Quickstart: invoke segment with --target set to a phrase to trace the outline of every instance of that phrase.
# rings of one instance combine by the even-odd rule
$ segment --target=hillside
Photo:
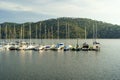
[[[10,23],[8,22],[0,24],[1,26],[1,37],[2,39],[11,38],[9,39],[15,38],[20,39],[18,38],[23,38],[27,39],[31,36],[29,36],[30,35],[29,26],[31,26],[31,33],[32,31],[31,35],[32,38],[58,38],[58,25],[59,27],[59,38],[84,38],[85,30],[85,26],[86,28],[87,34],[87,38],[93,38],[93,26],[96,27],[97,25],[97,38],[120,38],[120,27],[119,25],[115,25],[108,23],[103,22],[85,18],[67,18],[63,17],[65,18],[52,19],[41,21],[34,23],[33,22],[31,23],[28,22],[28,23],[19,24],[15,23]],[[67,31],[65,30],[69,31],[69,34],[65,32]],[[95,27],[94,30],[95,31],[96,31]],[[66,28],[67,25],[67,30]]]

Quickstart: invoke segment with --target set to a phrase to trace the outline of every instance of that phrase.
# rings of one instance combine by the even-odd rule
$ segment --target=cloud
[[[120,12],[118,9],[120,6],[119,4],[120,2],[119,0],[114,0],[116,1],[112,0],[1,0],[0,3],[0,9],[4,10],[13,11],[13,12],[16,11],[23,11],[23,12],[25,11],[36,14],[36,15],[40,14],[40,15],[42,14],[55,16],[62,17],[78,17],[89,18],[103,21],[108,22],[115,23],[119,23],[120,21],[119,19],[120,15],[119,16]]]
[[[37,22],[38,21],[47,19],[55,17],[55,16],[48,15],[40,13],[39,14],[27,11],[12,11],[4,10],[0,10],[1,14],[0,12],[0,23],[7,22],[15,22],[19,23],[30,22]]]
[[[22,11],[32,11],[32,8],[21,5],[9,2],[0,1],[0,9],[7,10]]]

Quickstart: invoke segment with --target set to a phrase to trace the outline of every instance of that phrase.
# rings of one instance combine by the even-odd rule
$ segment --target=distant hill
[[[31,36],[33,38],[58,38],[58,25],[59,27],[59,38],[66,38],[66,34],[67,36],[67,38],[84,38],[85,32],[85,26],[86,28],[87,34],[87,38],[93,38],[93,26],[95,27],[94,30],[95,33],[96,29],[96,25],[97,27],[97,38],[120,38],[120,27],[119,25],[115,25],[108,23],[85,18],[73,18],[61,17],[63,18],[52,19],[41,21],[35,23],[31,22],[20,24],[7,22],[0,24],[2,28],[1,29],[1,36],[3,39],[10,38],[10,39],[15,38],[19,39],[20,38],[24,38],[28,39],[30,34],[29,27],[31,24],[31,33],[32,31]],[[66,33],[66,30],[70,32]],[[24,25],[24,30],[23,28]],[[67,25],[67,30],[66,28]],[[37,29],[36,27],[37,25]],[[69,27],[69,31],[68,29]],[[53,32],[53,36],[52,34]]]

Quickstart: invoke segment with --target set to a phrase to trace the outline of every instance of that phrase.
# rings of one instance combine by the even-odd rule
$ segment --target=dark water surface
[[[100,39],[99,41],[101,44],[101,49],[99,52],[91,51],[78,51],[80,52],[70,51],[65,52],[63,51],[45,51],[41,52],[35,51],[0,51],[0,80],[120,80],[120,40],[118,39]],[[75,40],[71,40],[69,41],[73,44],[75,44]],[[88,40],[89,43],[92,40]],[[46,42],[50,43],[49,41]],[[81,41],[80,44],[82,41],[81,39]]]

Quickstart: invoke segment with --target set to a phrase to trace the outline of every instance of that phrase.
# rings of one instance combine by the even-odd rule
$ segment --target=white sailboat
[[[0,44],[0,50],[3,50],[3,41],[2,43],[2,39],[1,41]],[[1,40],[2,38],[1,37],[1,24],[0,26],[0,38]]]
[[[24,49],[26,50],[30,50],[34,49],[35,46],[32,45],[31,38],[31,23],[29,23],[29,34],[30,38],[29,41],[29,45],[26,45],[28,46]]]
[[[35,49],[33,50],[40,51],[45,49],[45,46],[42,45],[42,40],[41,27],[41,22],[40,25],[40,35],[39,33],[41,40],[41,41],[39,45],[33,48]]]
[[[6,34],[6,41],[3,46],[3,47],[5,50],[9,50],[9,49],[12,45],[11,46],[10,42],[7,41],[8,38],[7,33],[7,24],[5,30]]]
[[[27,48],[27,43],[24,41],[20,41],[19,44],[19,48],[18,46],[17,50],[25,50],[26,46]]]
[[[52,50],[54,49],[56,45],[54,44],[53,37],[53,27],[51,25],[51,31],[52,43],[50,47],[51,51]]]
[[[13,30],[14,34],[13,33],[14,37],[14,43],[12,43],[12,46],[8,49],[12,50],[16,50],[18,48],[19,44],[16,42],[15,41],[16,37],[16,33],[15,24],[14,27],[14,32]]]
[[[52,45],[51,50],[64,50],[64,43],[59,43],[59,20],[57,20],[57,31],[58,37],[57,35],[58,39],[58,43],[56,45]]]
[[[96,41],[97,37],[97,22],[95,28],[93,23],[93,50],[98,51],[100,50],[100,43],[99,43]]]
[[[19,45],[17,49],[18,50],[25,50],[26,47],[27,49],[27,44],[24,40],[23,42],[23,35],[24,35],[23,30],[21,25],[21,35],[20,39],[22,39],[20,42],[19,40]]]
[[[72,45],[68,45],[67,42],[70,42],[66,40],[65,42],[64,51],[70,51],[68,50],[72,49]],[[69,26],[66,22],[66,39],[69,39],[70,35],[69,37]]]

